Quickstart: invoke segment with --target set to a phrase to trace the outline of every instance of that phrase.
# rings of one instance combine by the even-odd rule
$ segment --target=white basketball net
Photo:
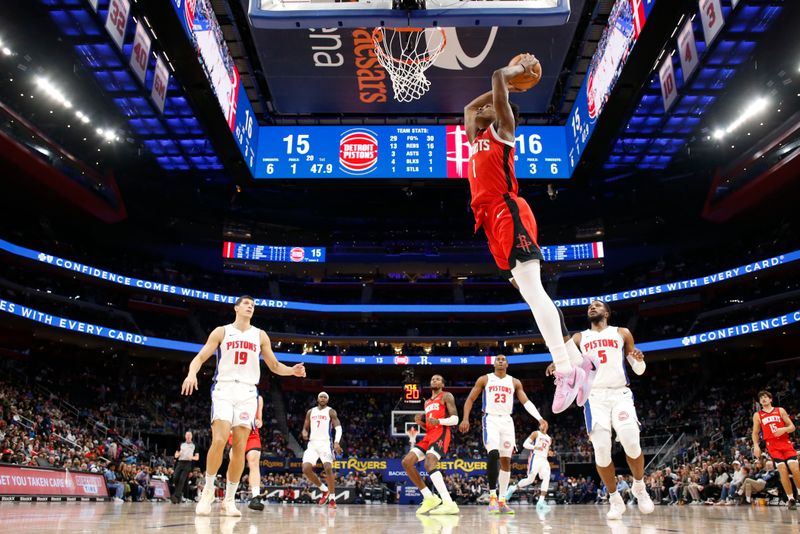
[[[392,82],[394,93],[394,99],[401,102],[410,102],[420,98],[429,90],[431,83],[424,74],[444,48],[446,41],[444,30],[440,28],[397,28],[377,27],[373,32],[376,56],[379,62],[389,74]]]

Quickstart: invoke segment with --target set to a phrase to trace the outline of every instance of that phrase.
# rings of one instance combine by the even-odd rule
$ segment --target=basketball
[[[535,76],[532,76],[527,73],[523,73],[516,76],[509,81],[510,85],[519,90],[526,91],[537,85],[541,81],[542,73],[541,63],[537,63],[533,69]],[[522,58],[523,54],[519,54],[510,61],[509,66],[513,66],[519,64]]]

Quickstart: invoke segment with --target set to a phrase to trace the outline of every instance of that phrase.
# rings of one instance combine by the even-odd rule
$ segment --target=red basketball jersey
[[[431,426],[427,421],[432,417],[440,420],[447,417],[446,405],[443,399],[445,392],[443,391],[434,398],[426,400],[424,408],[426,417],[426,434],[437,428],[441,429],[441,425]]]
[[[777,437],[774,434],[777,429],[786,427],[780,413],[779,407],[774,407],[769,413],[759,409],[758,413],[760,420],[763,437],[766,442],[771,442],[775,443],[784,441],[789,442],[789,437],[787,433]]]
[[[476,219],[476,228],[482,224],[483,211],[480,206],[488,207],[503,201],[503,195],[507,193],[513,197],[517,195],[518,189],[518,183],[515,175],[514,162],[515,146],[514,142],[505,140],[499,137],[492,124],[487,129],[480,131],[471,144],[468,168],[468,175],[471,193],[471,206]]]

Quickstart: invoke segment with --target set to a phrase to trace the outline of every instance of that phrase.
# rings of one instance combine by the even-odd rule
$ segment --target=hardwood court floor
[[[526,505],[516,506],[516,516],[488,516],[484,507],[463,507],[459,517],[416,517],[413,507],[390,505],[341,506],[333,511],[310,505],[300,506],[270,505],[262,512],[253,512],[242,505],[243,517],[235,519],[219,517],[216,512],[210,517],[195,517],[193,504],[174,505],[163,503],[0,503],[0,532],[10,534],[37,533],[144,533],[162,531],[170,533],[211,534],[474,534],[570,533],[651,534],[679,532],[709,534],[758,533],[800,533],[800,512],[776,507],[716,507],[696,506],[674,507],[658,506],[653,514],[643,517],[631,506],[621,521],[606,521],[604,506],[587,505],[575,506],[554,506],[546,516],[540,517],[533,508]]]

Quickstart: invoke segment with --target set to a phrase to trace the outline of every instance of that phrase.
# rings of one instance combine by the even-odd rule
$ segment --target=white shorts
[[[614,389],[604,388],[592,389],[588,399],[584,406],[584,413],[587,431],[590,435],[596,426],[603,427],[609,431],[613,430],[617,432],[629,426],[635,426],[637,431],[639,430],[639,423],[634,404],[633,395],[628,387]]]
[[[540,456],[531,455],[529,458],[528,471],[528,478],[532,479],[538,476],[541,481],[550,480],[551,470],[549,462],[547,458]]]
[[[230,422],[232,427],[243,426],[254,428],[258,402],[258,394],[256,386],[234,382],[216,382],[212,388],[211,396],[212,402],[212,410],[211,421],[220,420]]]
[[[514,422],[510,415],[503,415],[485,414],[482,419],[483,425],[483,441],[487,451],[498,450],[501,457],[510,457],[516,447]]]
[[[306,450],[303,455],[302,462],[305,463],[310,463],[312,466],[316,464],[318,459],[322,461],[323,465],[334,461],[332,447],[330,441],[310,441]]]

